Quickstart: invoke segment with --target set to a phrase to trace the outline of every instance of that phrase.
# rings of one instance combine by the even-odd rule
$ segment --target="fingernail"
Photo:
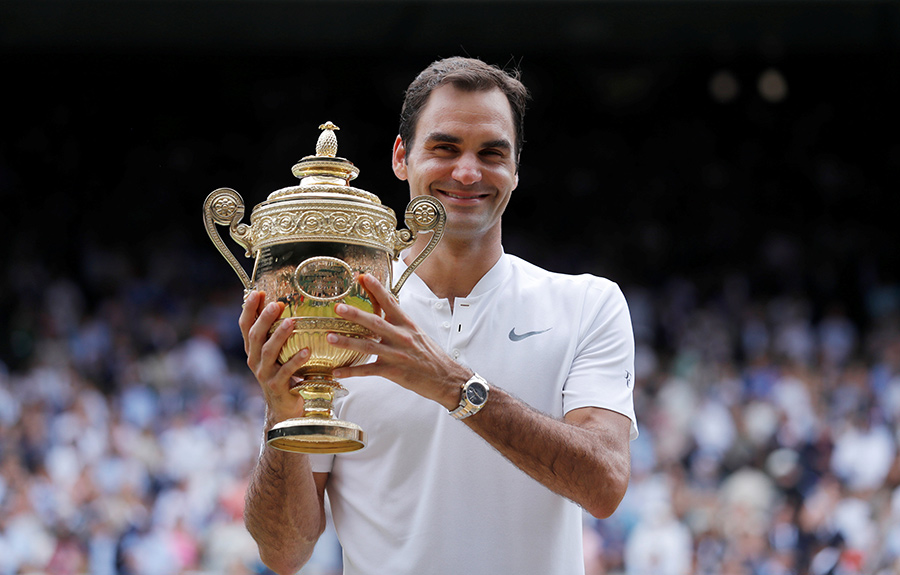
[[[338,336],[332,333],[327,333],[326,338],[327,342],[332,343],[336,343],[338,340]]]
[[[335,312],[339,314],[343,313],[345,312],[347,307],[346,304],[341,303],[337,303],[335,307]]]
[[[297,353],[302,357],[300,358],[305,358],[309,356],[311,351],[307,348],[303,348]]]

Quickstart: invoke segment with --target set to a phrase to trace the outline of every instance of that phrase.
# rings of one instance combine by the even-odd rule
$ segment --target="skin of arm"
[[[307,455],[283,452],[267,446],[263,452],[258,463],[251,476],[247,492],[244,516],[245,525],[257,543],[261,559],[271,570],[280,575],[290,575],[296,573],[311,557],[316,543],[325,528],[324,496],[328,473],[312,473]]]
[[[553,491],[575,502],[597,518],[604,518],[612,514],[624,496],[630,476],[630,421],[626,416],[600,408],[582,408],[571,411],[561,421],[543,414],[495,386],[491,386],[488,402],[482,410],[463,421],[505,457],[533,478]],[[380,337],[380,341],[349,338],[330,333],[327,340],[333,345],[378,356],[375,362],[335,370],[335,376],[340,378],[367,375],[382,376],[451,410],[459,405],[461,385],[471,377],[472,371],[456,362],[414,324],[387,290],[373,276],[362,274],[358,279],[384,313],[383,317],[367,313],[351,306],[337,305],[336,313],[373,331]]]
[[[246,527],[257,543],[261,559],[272,570],[280,575],[290,575],[297,572],[309,559],[317,541],[325,527],[324,496],[328,473],[312,473],[308,455],[284,452],[264,445],[256,466],[251,475],[245,501],[244,519]],[[282,311],[284,304],[275,302],[264,307],[265,293],[253,291],[246,300],[239,321],[250,368],[260,384],[267,406],[265,430],[285,419],[302,415],[303,400],[289,392],[292,374],[309,358],[308,350],[303,350],[282,366],[277,362],[278,353],[292,331],[292,322],[286,321],[269,337],[269,330]]]

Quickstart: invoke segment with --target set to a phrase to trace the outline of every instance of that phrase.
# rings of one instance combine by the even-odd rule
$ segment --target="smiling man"
[[[378,334],[379,342],[329,335],[330,344],[374,355],[372,363],[335,370],[353,392],[336,405],[336,417],[356,422],[372,433],[366,449],[348,454],[307,456],[264,448],[248,489],[245,521],[267,565],[280,574],[294,573],[307,561],[325,524],[325,494],[327,490],[347,574],[468,574],[533,573],[566,575],[584,573],[581,540],[582,508],[597,517],[609,517],[624,496],[630,473],[629,441],[638,435],[632,397],[634,346],[628,307],[618,285],[601,277],[553,274],[503,251],[500,220],[517,185],[527,93],[517,76],[474,59],[453,58],[432,63],[408,88],[392,158],[396,177],[408,182],[411,195],[432,195],[444,204],[448,216],[443,241],[407,281],[398,304],[371,275],[359,279],[383,310],[382,316],[339,305],[336,312]],[[262,293],[248,297],[240,322],[250,366],[259,381],[267,404],[267,426],[302,413],[302,401],[289,393],[291,375],[309,355],[301,353],[282,366],[276,358],[290,331],[289,321],[268,337],[269,328],[280,314],[279,303],[263,307]],[[423,240],[402,256],[397,274],[425,247]]]

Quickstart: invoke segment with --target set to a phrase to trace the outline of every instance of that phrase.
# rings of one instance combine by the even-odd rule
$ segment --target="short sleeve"
[[[633,399],[634,377],[634,338],[629,310],[623,293],[617,284],[599,278],[597,282],[586,290],[583,319],[579,329],[580,341],[563,389],[564,413],[583,407],[600,407],[620,413],[628,417],[632,422],[630,436],[633,441],[638,435],[638,431]]]

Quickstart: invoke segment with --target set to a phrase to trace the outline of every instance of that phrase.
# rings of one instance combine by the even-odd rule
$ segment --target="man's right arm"
[[[247,529],[257,543],[261,559],[271,570],[280,575],[293,575],[309,560],[317,541],[325,527],[324,493],[328,477],[328,473],[312,473],[307,455],[283,452],[270,447],[265,447],[251,476],[247,492],[244,519]]]
[[[328,473],[313,473],[308,455],[284,452],[264,445],[256,467],[251,475],[245,502],[244,520],[247,528],[257,543],[261,559],[271,569],[280,575],[294,575],[308,560],[325,526],[324,496]],[[289,392],[293,374],[309,357],[308,350],[302,350],[283,365],[278,362],[279,352],[292,332],[291,320],[286,320],[270,335],[269,331],[284,309],[284,304],[275,302],[265,306],[265,293],[253,292],[247,296],[239,321],[248,358],[247,363],[259,382],[266,405],[266,431],[276,423],[303,414],[303,399]]]

